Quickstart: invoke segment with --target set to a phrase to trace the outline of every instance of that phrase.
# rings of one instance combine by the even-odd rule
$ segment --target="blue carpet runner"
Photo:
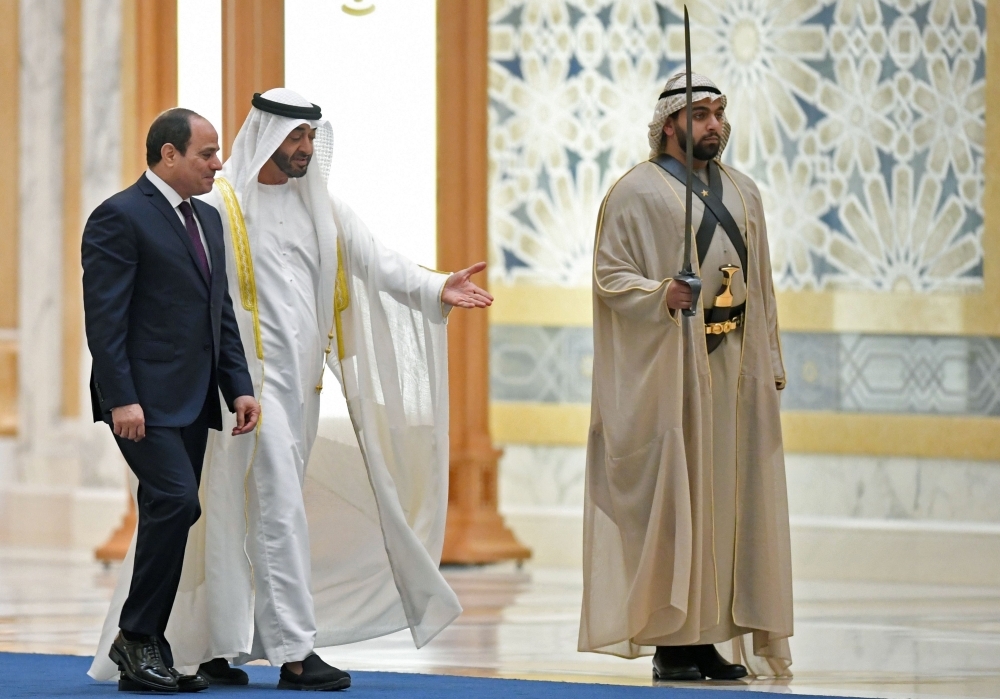
[[[665,687],[643,687],[481,678],[382,672],[351,672],[353,685],[347,691],[322,695],[356,699],[424,699],[448,697],[462,699],[635,699],[662,697],[668,699],[750,699],[745,689],[705,689]],[[95,682],[85,674],[92,660],[87,657],[29,654],[0,653],[0,697],[7,699],[65,697],[165,696],[147,693],[118,693],[116,682]],[[243,666],[250,676],[250,685],[245,687],[212,687],[202,693],[167,696],[229,699],[291,699],[302,694],[276,690],[279,669],[265,666]],[[768,692],[753,691],[753,699],[778,696]]]

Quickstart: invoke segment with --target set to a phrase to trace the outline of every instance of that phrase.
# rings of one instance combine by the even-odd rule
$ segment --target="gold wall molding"
[[[789,453],[807,453],[1000,461],[1000,418],[975,416],[913,415],[796,411],[783,411],[781,415],[785,451]],[[498,444],[526,444],[552,446],[586,446],[591,407],[586,404],[571,404],[512,402],[493,402],[490,407],[491,431]]]
[[[908,457],[1000,461],[1000,418],[974,416],[915,415],[796,411],[785,411],[781,415],[785,452],[806,453]]]
[[[17,433],[18,411],[18,344],[16,337],[19,320],[19,244],[20,226],[19,195],[20,189],[19,166],[19,140],[20,124],[19,107],[20,81],[19,0],[0,0],[0,9],[5,21],[0,24],[0,90],[5,97],[0,102],[0,149],[4,154],[8,165],[0,170],[0,334],[10,337],[0,338],[0,435],[13,435]]]
[[[83,102],[82,97],[83,69],[82,43],[83,39],[82,18],[82,0],[64,0],[64,37],[63,70],[64,75],[63,120],[63,221],[62,330],[61,415],[68,418],[79,417],[81,410],[81,356],[84,339],[83,323],[82,274],[80,251],[83,224],[82,215]]]
[[[284,86],[285,60],[284,39],[284,0],[222,0],[222,24],[223,120],[222,131],[224,156],[228,157],[232,144],[250,109],[253,93]]]
[[[490,426],[494,439],[501,444],[527,444],[551,446],[586,446],[590,420],[590,404],[507,402],[493,401],[490,406]]]
[[[592,293],[590,287],[568,287],[542,286],[523,284],[515,285],[493,284],[490,289],[496,299],[489,311],[489,323],[500,325],[519,325],[592,327]]]
[[[0,340],[0,436],[13,436],[17,434],[18,428],[18,414],[17,410],[18,394],[18,342],[14,340]]]

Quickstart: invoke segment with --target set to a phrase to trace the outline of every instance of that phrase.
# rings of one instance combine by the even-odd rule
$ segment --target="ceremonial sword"
[[[682,311],[685,316],[694,316],[697,312],[697,306],[702,287],[702,281],[693,271],[691,255],[693,231],[692,216],[693,192],[693,145],[692,68],[689,18],[687,6],[684,5],[684,25],[686,72],[686,200],[685,218],[684,263],[682,270],[674,278],[688,285],[692,293],[691,307]]]

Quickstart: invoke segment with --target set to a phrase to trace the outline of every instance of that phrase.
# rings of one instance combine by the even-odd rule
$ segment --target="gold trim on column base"
[[[450,466],[449,501],[444,542],[442,552],[442,563],[465,564],[490,563],[508,560],[524,560],[531,557],[531,550],[519,543],[498,512],[497,481],[497,465],[502,452],[485,444],[479,444],[477,448],[452,453]]]
[[[494,510],[478,509],[471,512],[467,512],[454,507],[449,507],[441,564],[474,564],[491,563],[510,560],[522,561],[531,557],[531,550],[520,544],[505,523],[501,515]]]

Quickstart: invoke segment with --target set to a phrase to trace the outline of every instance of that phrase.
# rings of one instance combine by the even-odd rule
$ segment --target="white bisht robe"
[[[262,402],[262,420],[255,435],[230,436],[236,417],[224,414],[224,431],[211,433],[201,482],[202,517],[190,531],[180,586],[166,633],[178,668],[188,669],[217,656],[240,662],[266,656],[255,638],[256,575],[254,537],[260,518],[259,492],[278,487],[301,490],[308,522],[309,561],[291,560],[311,573],[317,647],[352,643],[409,628],[416,646],[420,648],[462,613],[458,599],[438,570],[444,535],[448,485],[448,411],[446,319],[440,296],[446,276],[423,269],[379,244],[351,209],[326,193],[332,146],[330,124],[282,117],[252,109],[215,188],[205,199],[220,211],[227,240],[227,275],[256,396]],[[308,174],[296,186],[312,218],[319,252],[316,329],[327,350],[326,364],[337,377],[346,398],[353,429],[333,425],[309,444],[318,420],[319,398],[277,407],[267,377],[287,374],[286,357],[271,357],[259,318],[263,297],[286,292],[265,287],[254,272],[258,257],[256,175],[287,134],[302,122],[317,126],[316,153]],[[107,656],[131,579],[134,543],[123,565],[90,675],[98,680],[116,677],[117,669]],[[304,482],[272,483],[262,490],[263,464],[287,447],[309,455]],[[270,434],[268,416],[276,411],[301,414],[305,423],[283,434]],[[313,377],[283,377],[289,380],[322,382],[323,365],[316,363]]]

